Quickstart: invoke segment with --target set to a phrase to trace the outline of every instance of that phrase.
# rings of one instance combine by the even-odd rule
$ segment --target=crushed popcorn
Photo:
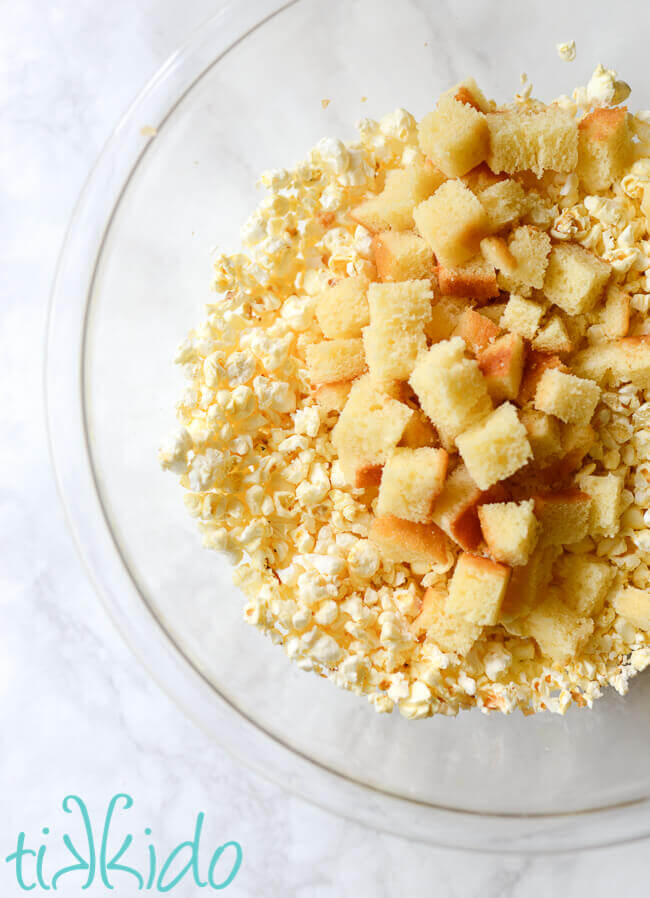
[[[298,666],[368,699],[376,711],[415,719],[477,707],[482,711],[565,712],[572,703],[589,708],[608,685],[625,695],[632,676],[650,666],[650,633],[636,611],[637,591],[650,589],[650,371],[614,377],[606,355],[614,339],[650,335],[650,113],[628,114],[633,153],[623,172],[605,189],[589,190],[575,171],[509,174],[525,188],[525,203],[507,220],[544,233],[553,246],[581,247],[610,267],[611,280],[602,301],[569,311],[550,304],[538,281],[515,266],[501,273],[486,307],[512,336],[556,342],[562,361],[599,384],[592,418],[579,424],[554,393],[530,419],[532,428],[546,416],[557,422],[537,438],[553,449],[559,431],[578,454],[575,483],[610,490],[616,504],[574,542],[557,548],[546,602],[557,602],[564,576],[585,558],[603,577],[603,593],[585,618],[581,648],[561,663],[546,654],[543,630],[527,630],[514,619],[462,619],[469,646],[434,636],[431,621],[447,613],[435,603],[458,592],[458,545],[449,540],[438,555],[401,560],[383,548],[373,529],[378,518],[377,486],[350,482],[349,469],[333,435],[351,388],[336,366],[370,343],[375,322],[330,339],[342,345],[320,384],[312,383],[314,349],[324,343],[323,293],[348,279],[384,283],[376,232],[355,211],[381,196],[391,174],[423,165],[417,120],[402,108],[379,120],[361,119],[355,141],[325,138],[294,168],[265,171],[258,182],[267,194],[241,229],[242,252],[217,256],[212,287],[219,296],[206,308],[207,319],[182,342],[175,357],[189,381],[176,407],[179,427],[159,451],[160,465],[180,478],[188,511],[196,519],[205,547],[222,552],[234,566],[234,581],[246,596],[244,619],[274,640]],[[624,103],[631,90],[614,72],[599,64],[588,84],[550,106],[574,116]],[[412,233],[412,264],[425,255],[426,222],[417,209],[414,222],[395,228]],[[513,110],[540,110],[525,74]],[[430,336],[445,323],[425,316],[422,327],[434,344],[450,336]],[[562,60],[575,59],[575,41],[556,45]],[[515,244],[492,237],[491,251],[511,253]],[[502,176],[479,186],[461,176],[478,197]],[[582,452],[577,436],[580,426],[592,429]],[[460,377],[469,377],[466,360],[452,362]],[[402,445],[430,447],[433,441],[422,423],[423,442]],[[486,534],[490,518],[488,505],[480,523]],[[550,391],[560,372],[546,371]],[[413,358],[428,349],[423,335]],[[405,406],[412,413],[417,403],[402,396]],[[439,266],[446,247],[435,248]],[[503,313],[510,291],[516,301]],[[465,461],[472,474],[469,442]],[[394,478],[404,476],[395,460]]]

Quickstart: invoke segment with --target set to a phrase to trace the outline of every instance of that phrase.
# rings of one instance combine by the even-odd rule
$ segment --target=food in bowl
[[[510,104],[496,105],[471,78],[447,91],[419,122],[401,108],[379,121],[363,119],[355,142],[324,138],[296,168],[262,174],[268,193],[242,230],[243,252],[216,258],[214,288],[220,296],[177,351],[190,381],[177,407],[181,428],[160,452],[161,465],[179,475],[188,509],[197,519],[205,547],[221,550],[235,564],[234,579],[248,597],[243,616],[282,647],[293,662],[369,699],[378,712],[398,710],[411,719],[473,707],[486,711],[565,712],[572,703],[589,708],[607,685],[625,693],[630,677],[650,664],[650,114],[620,106],[630,90],[602,65],[586,86],[547,105],[531,98],[529,86]]]

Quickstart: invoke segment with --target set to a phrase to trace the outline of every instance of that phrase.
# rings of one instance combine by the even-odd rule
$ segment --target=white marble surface
[[[62,832],[61,798],[72,791],[83,797],[97,818],[112,794],[124,789],[134,796],[133,831],[151,826],[161,848],[190,837],[197,811],[205,811],[210,842],[238,839],[244,850],[243,866],[227,893],[258,898],[319,898],[439,895],[450,896],[547,896],[552,889],[570,897],[632,893],[647,872],[647,843],[547,858],[485,856],[437,849],[374,832],[323,813],[246,771],[207,740],[157,688],[123,644],[99,604],[76,555],[58,503],[47,456],[42,402],[41,373],[47,294],[66,223],[82,183],[109,131],[136,91],[189,31],[215,10],[215,0],[113,0],[24,0],[4,5],[0,42],[2,114],[1,166],[3,207],[0,386],[4,422],[0,437],[0,598],[3,614],[0,642],[0,799],[0,895],[22,894],[3,859],[14,847],[19,829],[37,835],[43,825]],[[59,884],[60,894],[79,894],[80,878]],[[171,893],[184,896],[200,894],[196,887],[180,886]],[[92,887],[90,895],[108,894],[103,887]],[[116,894],[135,894],[127,883]]]

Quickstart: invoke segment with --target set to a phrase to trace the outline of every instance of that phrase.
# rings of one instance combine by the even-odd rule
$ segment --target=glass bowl
[[[260,170],[295,163],[322,135],[353,137],[353,123],[362,116],[378,117],[401,105],[422,116],[443,88],[471,73],[493,97],[511,98],[525,69],[544,100],[585,82],[600,59],[634,84],[633,105],[650,107],[650,85],[644,79],[650,8],[619,4],[614,18],[607,2],[590,3],[588,20],[582,21],[582,4],[468,2],[461,5],[370,0],[299,0],[279,7],[271,0],[226,6],[169,59],[128,110],[96,165],[77,206],[60,261],[51,303],[46,378],[51,449],[62,497],[80,552],[105,604],[127,641],[170,695],[226,749],[276,782],[338,813],[397,834],[441,844],[502,851],[551,851],[627,840],[650,833],[650,677],[639,676],[626,698],[610,693],[590,712],[572,710],[564,717],[483,716],[477,711],[411,723],[397,714],[380,717],[364,701],[290,665],[285,655],[242,621],[243,598],[231,584],[229,567],[217,554],[203,550],[174,477],[160,472],[155,450],[175,424],[173,410],[182,377],[171,361],[176,345],[203,316],[203,304],[210,299],[211,247],[237,248],[239,226],[259,199],[254,186]],[[578,61],[569,65],[556,56],[555,42],[578,37]]]

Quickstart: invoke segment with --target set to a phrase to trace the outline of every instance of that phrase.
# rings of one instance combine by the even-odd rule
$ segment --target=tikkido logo
[[[223,890],[233,882],[242,864],[243,852],[238,841],[228,841],[204,852],[201,843],[206,814],[201,812],[197,815],[192,838],[177,845],[163,859],[153,840],[151,827],[143,828],[144,839],[128,832],[115,836],[120,813],[134,807],[133,799],[128,794],[120,793],[111,798],[100,829],[95,830],[86,804],[79,796],[69,795],[62,802],[62,810],[73,817],[68,822],[82,833],[73,839],[65,832],[58,839],[48,826],[42,828],[43,843],[37,845],[23,832],[18,833],[16,849],[5,858],[7,864],[12,865],[19,888],[24,891],[40,890],[47,891],[69,886],[77,895],[79,888],[86,890],[95,885],[120,892],[123,886],[130,894],[134,891],[170,892],[183,881],[192,881],[197,888]],[[56,851],[57,861],[53,863],[48,859]],[[58,865],[62,854],[66,863]]]

